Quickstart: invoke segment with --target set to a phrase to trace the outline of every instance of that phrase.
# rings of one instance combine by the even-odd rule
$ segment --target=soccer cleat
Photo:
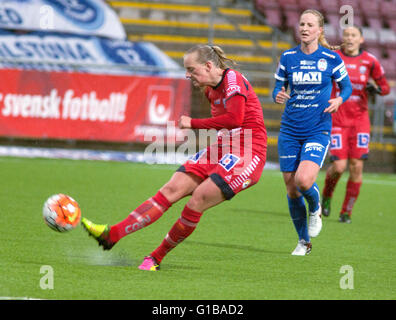
[[[81,223],[90,236],[92,236],[96,241],[97,239],[98,245],[103,247],[103,250],[109,250],[116,244],[112,242],[111,243],[109,236],[110,226],[106,225],[95,224],[89,220],[85,218],[81,218]]]
[[[323,197],[322,204],[322,212],[324,216],[328,217],[330,215],[331,211],[331,197]]]
[[[349,223],[347,224],[351,223],[351,216],[347,213],[349,212],[343,212],[345,213],[340,213],[339,222],[345,223]]]
[[[310,211],[309,216],[308,231],[308,235],[311,237],[317,237],[319,234],[322,228],[321,206],[319,203],[319,207],[316,211],[312,213]]]
[[[155,258],[150,256],[146,256],[143,261],[141,265],[138,267],[140,270],[151,271],[156,271],[160,269],[160,265],[157,262]]]
[[[307,255],[311,252],[312,248],[312,244],[311,242],[307,242],[303,239],[301,239],[300,241],[299,239],[297,246],[292,253],[292,255],[297,256],[303,256]]]

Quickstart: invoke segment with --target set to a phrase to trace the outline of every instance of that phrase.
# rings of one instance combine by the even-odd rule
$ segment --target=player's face
[[[197,59],[197,52],[195,52],[185,55],[184,60],[184,67],[186,71],[186,78],[191,80],[194,86],[198,87],[202,87],[207,85],[209,80],[209,73],[210,71],[207,65],[208,64],[203,64],[198,62]]]
[[[320,35],[323,30],[319,25],[318,17],[315,15],[311,13],[308,13],[304,14],[300,17],[299,30],[301,41],[307,44],[309,44],[318,40]]]
[[[348,54],[356,54],[358,53],[360,49],[360,45],[362,44],[364,40],[360,32],[357,28],[353,27],[349,27],[343,30],[343,43],[345,44],[344,51]]]

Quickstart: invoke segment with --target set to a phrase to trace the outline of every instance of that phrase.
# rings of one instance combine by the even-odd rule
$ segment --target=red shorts
[[[258,155],[252,152],[241,151],[230,150],[226,148],[219,147],[218,145],[212,145],[198,152],[183,164],[177,171],[182,172],[189,172],[205,180],[210,177],[215,184],[219,187],[227,200],[231,199],[237,193],[252,186],[258,182],[261,176],[265,163],[265,159],[261,159]]]
[[[331,133],[331,140],[330,151],[331,161],[346,159],[360,159],[364,160],[368,158],[369,149],[370,133],[370,124],[363,124],[353,127],[333,127]]]

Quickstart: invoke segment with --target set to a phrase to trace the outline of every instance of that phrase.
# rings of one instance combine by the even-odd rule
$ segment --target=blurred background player
[[[324,216],[330,216],[331,200],[335,188],[342,174],[346,169],[349,159],[349,174],[344,201],[340,213],[339,222],[350,223],[353,206],[357,200],[362,182],[364,160],[368,159],[370,135],[370,123],[368,107],[368,93],[387,95],[390,91],[383,69],[376,57],[365,51],[361,50],[360,46],[364,41],[361,28],[355,26],[343,29],[343,48],[337,52],[345,63],[354,90],[349,100],[342,104],[337,112],[332,115],[333,125],[331,135],[330,153],[332,162],[326,173],[325,185],[323,191],[322,207]],[[339,95],[339,90],[335,85],[332,94],[333,98]],[[374,80],[376,85],[369,82],[370,77]]]
[[[331,124],[331,113],[336,112],[341,104],[348,99],[352,89],[346,69],[342,60],[338,54],[332,51],[324,37],[324,19],[321,13],[315,10],[306,10],[300,15],[299,32],[302,41],[297,47],[287,50],[281,55],[279,65],[275,75],[276,83],[273,92],[273,98],[276,103],[286,103],[285,109],[282,115],[278,146],[279,161],[287,191],[287,197],[290,214],[299,237],[298,245],[291,255],[305,255],[310,253],[312,246],[310,238],[318,236],[322,227],[320,199],[320,193],[319,188],[315,181],[325,158],[330,140]],[[333,79],[337,82],[341,89],[340,96],[330,99]],[[309,213],[309,221],[307,226],[306,208],[304,198],[308,201]],[[290,84],[290,96],[285,92]]]
[[[153,223],[176,202],[185,197],[191,195],[180,216],[158,248],[145,258],[139,269],[155,271],[159,269],[159,265],[166,254],[191,234],[195,229],[204,211],[232,198],[235,194],[256,184],[259,180],[266,160],[267,138],[260,101],[245,77],[234,69],[229,68],[229,63],[233,61],[228,59],[221,48],[217,46],[199,45],[187,51],[184,57],[184,66],[186,70],[186,77],[191,80],[194,86],[202,88],[211,104],[212,117],[205,119],[193,119],[187,116],[182,116],[179,121],[179,128],[208,129],[220,130],[216,143],[200,151],[179,168],[165,185],[154,195],[129,214],[126,219],[113,226],[95,224],[85,218],[81,219],[83,225],[90,235],[94,237],[105,250],[109,250],[122,238]]]

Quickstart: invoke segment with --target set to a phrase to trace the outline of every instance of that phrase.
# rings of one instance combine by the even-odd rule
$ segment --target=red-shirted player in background
[[[184,57],[184,66],[186,70],[186,77],[191,80],[194,86],[204,88],[211,105],[212,118],[202,119],[193,119],[187,116],[182,116],[179,121],[179,128],[206,129],[221,130],[216,143],[200,151],[179,168],[165,185],[154,195],[129,214],[126,219],[113,226],[95,224],[85,218],[81,219],[83,225],[90,235],[94,237],[105,250],[111,249],[121,238],[154,222],[174,203],[187,196],[191,195],[180,216],[158,248],[145,258],[139,269],[144,270],[156,271],[165,255],[194,231],[204,211],[232,198],[237,193],[254,185],[259,181],[266,159],[267,138],[261,105],[249,82],[238,72],[229,68],[228,63],[233,61],[226,57],[222,49],[217,46],[199,45],[187,51]]]
[[[390,92],[390,88],[385,77],[383,69],[376,57],[359,48],[364,41],[362,31],[358,26],[344,28],[343,35],[343,49],[337,52],[344,61],[354,90],[348,101],[341,105],[337,112],[332,115],[332,126],[330,153],[332,162],[326,173],[325,185],[323,190],[322,205],[323,215],[330,216],[330,207],[332,194],[342,174],[346,170],[349,159],[349,178],[347,183],[346,192],[339,219],[340,222],[350,223],[353,206],[358,196],[362,184],[364,160],[368,158],[370,134],[370,124],[368,106],[368,93],[386,95]],[[339,90],[337,86],[334,86],[332,96],[336,96]],[[369,82],[370,77],[374,80],[376,84]]]

